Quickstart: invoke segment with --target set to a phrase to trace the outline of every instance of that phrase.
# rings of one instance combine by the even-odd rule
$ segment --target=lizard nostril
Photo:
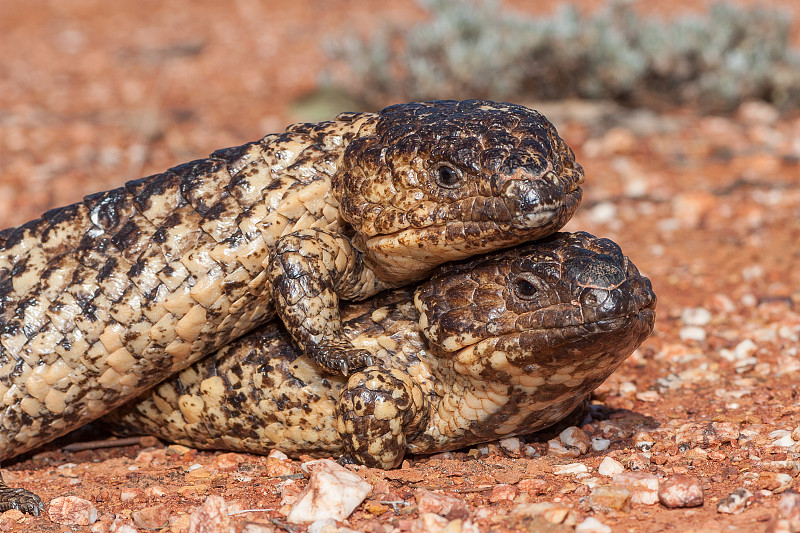
[[[593,288],[586,288],[581,293],[579,298],[581,305],[592,307],[600,307],[609,299],[609,291],[603,289]]]

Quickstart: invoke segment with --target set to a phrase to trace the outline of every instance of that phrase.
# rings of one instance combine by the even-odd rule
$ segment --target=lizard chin
[[[563,204],[543,209],[517,217],[510,221],[499,222],[490,220],[462,221],[452,221],[420,228],[408,228],[394,233],[377,235],[366,239],[360,243],[354,242],[355,246],[363,252],[365,261],[383,282],[393,287],[400,284],[395,282],[401,279],[405,282],[423,280],[432,269],[446,262],[460,260],[479,254],[487,253],[544,237],[559,230],[571,217],[581,201],[581,189],[578,188],[567,196]]]
[[[381,280],[391,286],[406,284],[408,280],[417,281],[425,278],[432,269],[446,262],[460,260],[478,254],[487,253],[541,237],[551,232],[549,229],[538,228],[529,230],[521,230],[506,223],[501,225],[491,222],[452,222],[423,228],[411,228],[392,234],[375,236],[364,241],[362,250],[364,254],[364,259]],[[481,234],[483,238],[475,239],[476,234]]]

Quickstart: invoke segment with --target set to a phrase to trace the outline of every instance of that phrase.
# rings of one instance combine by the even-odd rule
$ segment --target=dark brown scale
[[[278,324],[271,324],[239,340],[164,384],[148,396],[106,417],[105,421],[124,434],[147,433],[195,447],[266,453],[275,448],[292,455],[339,456],[344,460],[385,468],[399,465],[406,453],[433,453],[538,430],[577,414],[590,394],[653,330],[655,299],[650,284],[611,242],[584,233],[563,234],[485,257],[443,267],[414,292],[415,307],[406,304],[413,296],[409,289],[394,291],[348,307],[343,329],[351,340],[369,346],[376,363],[354,374],[347,381],[329,378],[309,366],[307,357],[298,354]],[[575,302],[573,294],[582,289],[589,270],[608,280],[604,285],[615,305],[594,310],[596,304]],[[211,366],[219,376],[237,376],[236,385],[221,389],[201,388]],[[536,290],[522,298],[513,290],[520,279],[535,280]],[[507,401],[491,406],[486,389],[495,394],[505,385]],[[192,400],[188,405],[206,405],[184,420],[180,400]],[[553,328],[541,329],[526,317],[544,315]],[[484,398],[482,409],[469,408],[471,398]],[[569,379],[550,379],[570,367]],[[476,358],[469,365],[461,366],[462,354],[469,359]],[[502,364],[494,351],[502,352],[508,363]]]
[[[583,171],[546,118],[522,106],[481,101],[398,104],[376,114],[347,113],[330,122],[294,125],[282,133],[216,152],[209,158],[193,161],[112,190],[86,196],[82,202],[49,211],[42,218],[0,232],[0,390],[4,423],[0,428],[0,458],[8,458],[34,448],[102,414],[274,317],[276,309],[298,345],[308,348],[315,362],[331,372],[350,374],[371,361],[364,350],[355,349],[338,328],[340,298],[357,299],[426,277],[436,265],[545,236],[559,229],[578,207]],[[518,140],[532,135],[552,142],[533,143],[529,160],[547,161],[554,175],[542,176],[519,168],[509,177],[483,171],[483,152],[495,148],[486,142],[493,127]],[[434,169],[445,163],[455,165],[463,172],[458,188],[447,180],[437,185]],[[410,193],[409,187],[434,209],[412,205],[399,213],[394,195]],[[489,195],[506,204],[505,208],[470,209],[477,197]],[[32,497],[18,507],[34,513],[42,508]],[[18,492],[0,487],[0,508],[5,494],[18,503]],[[297,238],[305,248],[281,247],[281,242]],[[335,257],[346,257],[346,265],[330,264]],[[409,185],[412,174],[421,185]],[[291,264],[292,276],[281,270]]]

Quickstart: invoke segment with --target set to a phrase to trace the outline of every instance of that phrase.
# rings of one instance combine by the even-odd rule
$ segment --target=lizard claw
[[[0,511],[4,511],[12,509],[16,509],[22,512],[37,516],[44,512],[44,505],[39,496],[23,488],[14,488],[6,486],[0,486]]]
[[[372,365],[374,361],[372,355],[366,350],[352,348],[345,349],[321,346],[312,352],[312,358],[328,372],[334,374],[341,374],[346,377],[364,368]]]

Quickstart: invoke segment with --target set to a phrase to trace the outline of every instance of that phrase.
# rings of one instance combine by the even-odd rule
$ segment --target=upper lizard
[[[144,433],[196,447],[264,453],[276,448],[290,454],[339,455],[366,465],[389,468],[399,465],[405,453],[431,453],[533,432],[558,422],[584,401],[653,330],[656,300],[650,283],[613,242],[584,233],[562,234],[485,257],[443,267],[415,290],[398,290],[346,308],[343,331],[354,345],[369,351],[376,364],[348,377],[323,375],[308,357],[299,353],[278,323],[269,324],[193,365],[140,398],[103,419],[125,433]]]
[[[38,219],[0,232],[0,460],[23,453],[103,414],[273,317],[276,310],[298,345],[328,370],[348,373],[371,362],[368,350],[356,350],[340,331],[339,299],[357,300],[423,278],[435,265],[552,234],[570,218],[580,201],[583,173],[571,150],[542,115],[522,106],[479,101],[396,104],[377,113],[346,113],[329,122],[293,125],[287,130],[126,184],[116,189],[87,196],[82,202],[49,211]]]

